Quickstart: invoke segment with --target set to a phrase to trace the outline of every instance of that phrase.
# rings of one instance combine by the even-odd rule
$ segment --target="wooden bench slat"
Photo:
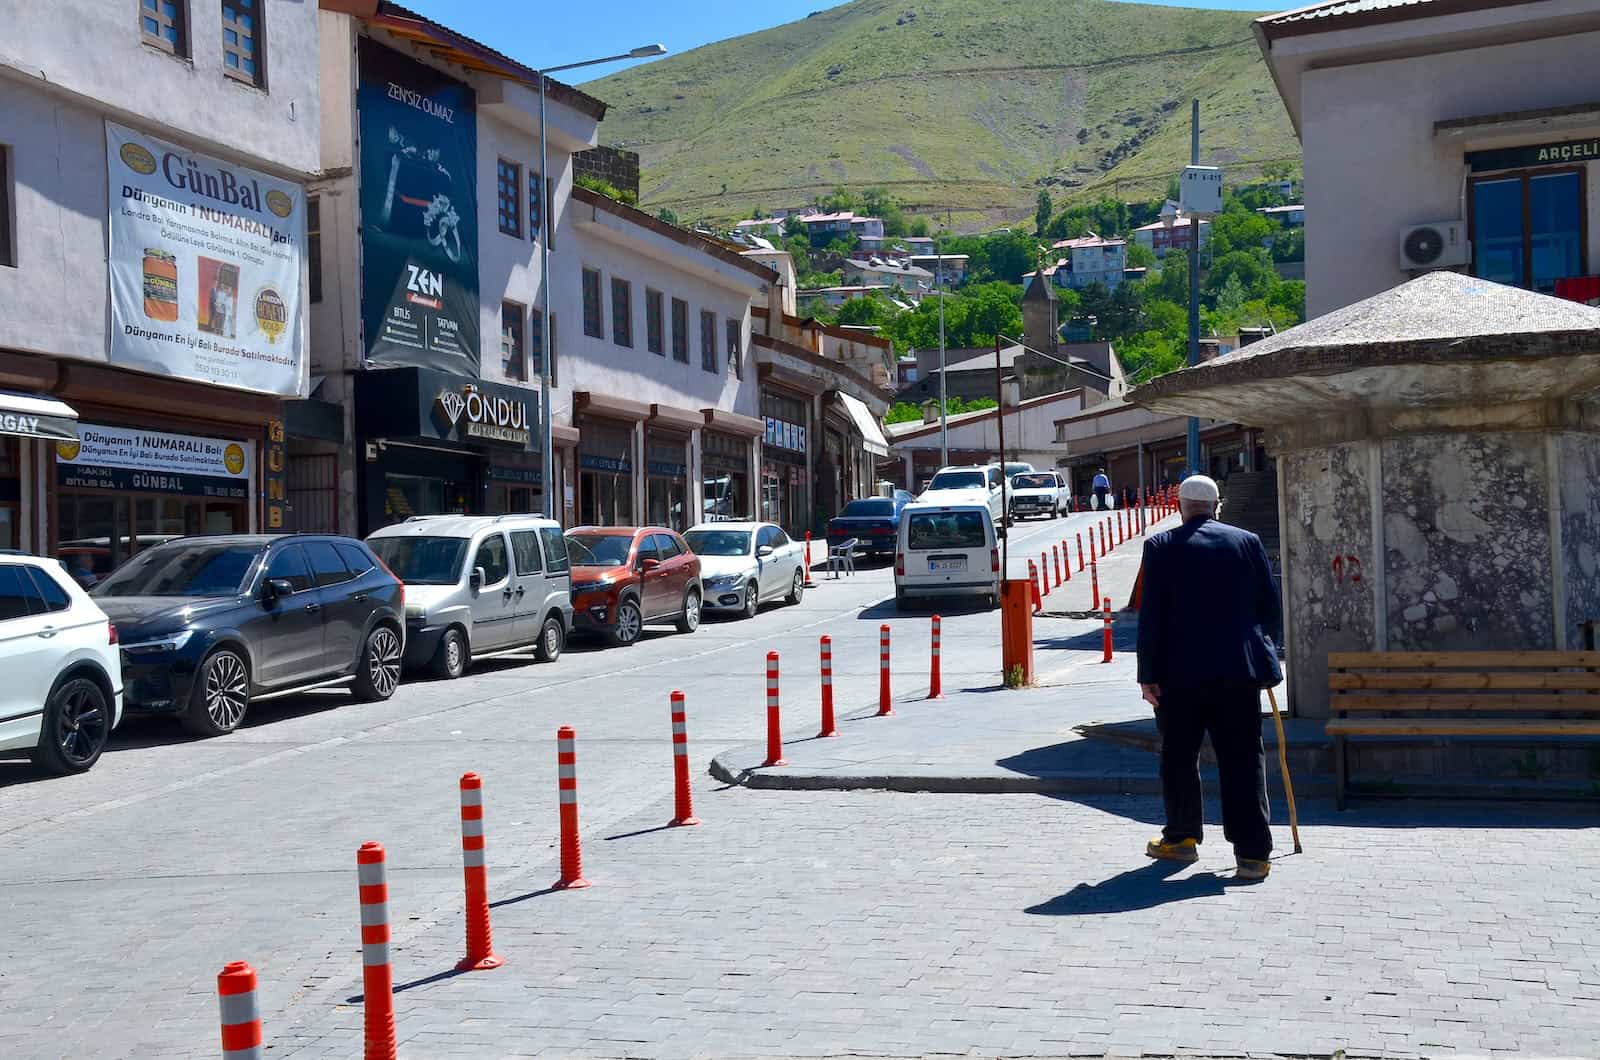
[[[1600,673],[1568,672],[1512,673],[1432,671],[1380,673],[1360,672],[1330,673],[1328,679],[1329,690],[1491,690],[1514,691],[1539,689],[1560,690],[1600,690]]]
[[[1507,669],[1547,669],[1600,667],[1600,651],[1476,651],[1456,652],[1421,651],[1417,652],[1360,652],[1328,653],[1328,669],[1383,669],[1468,668],[1484,670]]]
[[[1530,736],[1539,735],[1600,735],[1600,720],[1549,719],[1334,719],[1327,723],[1326,730],[1329,735],[1382,735],[1386,736],[1477,735]]]
[[[1366,712],[1371,711],[1455,712],[1468,713],[1502,711],[1600,712],[1600,693],[1552,693],[1458,693],[1438,695],[1401,693],[1364,695],[1351,693],[1340,694],[1331,699],[1331,708],[1336,711]]]

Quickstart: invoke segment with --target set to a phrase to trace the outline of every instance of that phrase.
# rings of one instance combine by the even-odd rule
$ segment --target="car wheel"
[[[622,600],[618,605],[611,637],[614,644],[618,646],[632,646],[642,635],[642,614],[636,601],[630,597]]]
[[[188,707],[180,721],[189,732],[202,737],[214,737],[233,732],[242,721],[249,704],[249,672],[244,657],[235,650],[226,648],[214,652],[204,660],[197,672]]]
[[[802,572],[797,570],[794,574],[790,590],[785,599],[787,604],[794,605],[801,603],[804,593],[804,584]]]
[[[86,677],[75,677],[63,683],[53,691],[46,705],[38,744],[33,756],[35,763],[52,773],[67,774],[83,772],[95,764],[107,743],[111,727],[111,713],[104,693],[96,682]]]
[[[444,679],[455,679],[464,675],[470,662],[470,656],[464,633],[455,627],[446,630],[430,663],[430,672],[436,677]]]
[[[381,623],[369,633],[353,687],[356,698],[363,702],[375,702],[389,699],[398,687],[401,673],[401,641],[394,627]]]
[[[535,659],[542,663],[555,662],[560,656],[564,647],[565,631],[560,619],[553,615],[546,619],[535,647]]]
[[[676,624],[679,633],[692,633],[699,627],[701,613],[701,597],[699,591],[692,588],[685,596],[683,606]]]
[[[757,615],[759,608],[759,592],[756,582],[749,582],[746,587],[742,616],[747,619],[753,618]]]

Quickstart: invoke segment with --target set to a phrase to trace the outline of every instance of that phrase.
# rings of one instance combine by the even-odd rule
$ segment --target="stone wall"
[[[1374,584],[1377,571],[1372,539],[1370,442],[1356,442],[1325,449],[1286,453],[1279,457],[1283,475],[1284,561],[1288,610],[1287,635],[1294,711],[1304,717],[1328,717],[1327,654],[1332,651],[1374,650],[1376,643]]]
[[[600,146],[572,155],[576,176],[589,175],[602,179],[621,191],[632,192],[636,202],[640,188],[640,172],[639,155],[635,152],[607,146]]]
[[[1574,650],[1583,648],[1583,624],[1591,620],[1600,620],[1600,437],[1567,433],[1557,437],[1560,478],[1562,560],[1561,567],[1566,619],[1565,648]]]
[[[1385,579],[1389,650],[1549,649],[1555,646],[1551,569],[1548,464],[1544,435],[1530,432],[1429,435],[1392,438],[1382,442]]]

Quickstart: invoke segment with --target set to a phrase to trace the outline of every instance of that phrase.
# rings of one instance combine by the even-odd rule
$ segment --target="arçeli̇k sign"
[[[448,390],[441,392],[435,402],[435,412],[448,425],[446,434],[459,432],[461,437],[511,444],[527,448],[531,439],[529,411],[525,401],[483,393],[474,386],[466,385],[460,391]]]

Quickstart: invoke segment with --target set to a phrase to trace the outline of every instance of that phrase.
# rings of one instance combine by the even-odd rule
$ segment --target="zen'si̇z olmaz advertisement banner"
[[[458,375],[479,376],[479,346],[475,94],[470,87],[363,37],[359,47],[360,196],[363,262],[362,314],[367,360],[376,365],[430,367]]]
[[[305,195],[301,186],[106,122],[109,205],[109,263],[112,328],[110,363],[156,374],[284,396],[302,393],[303,357],[300,322],[305,234]]]

